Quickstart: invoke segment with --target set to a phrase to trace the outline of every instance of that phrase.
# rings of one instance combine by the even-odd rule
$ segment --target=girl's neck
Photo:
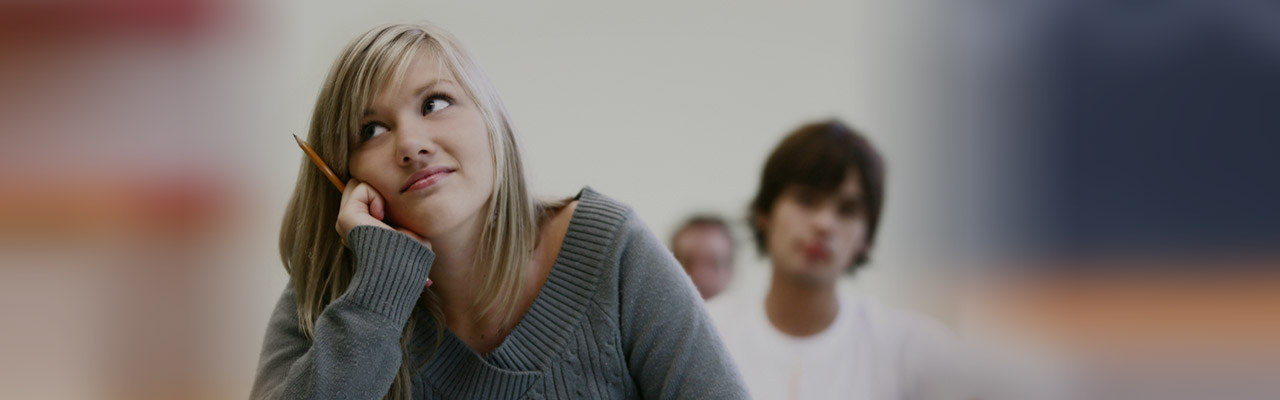
[[[441,306],[447,311],[461,305],[470,306],[481,283],[478,274],[473,273],[476,253],[483,221],[477,217],[452,230],[450,235],[429,239],[435,258],[430,273],[430,278],[434,283],[430,289],[440,298]]]
[[[440,297],[441,305],[445,315],[447,327],[477,353],[484,355],[496,349],[529,309],[546,280],[557,257],[567,231],[576,202],[559,210],[551,217],[542,222],[537,232],[538,237],[537,244],[527,258],[522,259],[519,272],[522,276],[520,293],[512,309],[498,308],[484,311],[484,304],[476,304],[475,297],[481,283],[476,275],[470,273],[474,268],[453,268],[448,275],[436,280],[434,267],[432,280],[438,282],[431,287]],[[458,283],[447,281],[443,279],[456,279]],[[508,311],[512,311],[508,320]]]

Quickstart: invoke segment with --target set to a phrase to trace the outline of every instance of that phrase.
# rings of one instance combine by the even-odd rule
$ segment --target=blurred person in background
[[[804,125],[787,136],[773,151],[765,165],[758,192],[750,206],[749,216],[758,251],[771,258],[772,272],[768,293],[721,297],[708,305],[754,399],[908,399],[965,398],[959,390],[959,358],[954,339],[943,325],[922,315],[890,309],[876,302],[837,293],[837,284],[841,276],[851,274],[868,262],[878,227],[884,198],[885,170],[881,157],[865,138],[841,122],[835,120]]]
[[[681,264],[689,275],[704,300],[710,300],[725,290],[731,282],[735,271],[734,260],[736,243],[726,222],[720,217],[708,214],[689,217],[676,231],[671,240],[671,249],[675,257]]]
[[[315,107],[308,140],[347,185],[340,194],[305,160],[280,233],[280,253],[290,277],[269,321],[252,398],[410,399],[429,398],[745,398],[745,386],[677,262],[627,206],[586,187],[572,197],[538,202],[529,193],[513,130],[501,100],[473,59],[449,33],[431,25],[397,24],[376,27],[353,40],[340,54],[322,88]]]

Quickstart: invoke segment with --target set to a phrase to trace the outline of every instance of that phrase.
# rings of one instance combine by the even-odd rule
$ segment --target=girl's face
[[[776,275],[807,285],[823,285],[834,284],[842,272],[851,266],[855,257],[866,249],[868,227],[860,179],[856,171],[849,171],[844,181],[831,193],[819,193],[810,188],[794,185],[784,190],[775,203],[770,214],[760,218],[757,222],[766,233],[766,241]]]
[[[424,50],[410,64],[401,85],[380,89],[362,120],[358,142],[353,144],[350,159],[350,171],[353,178],[369,184],[379,192],[387,203],[387,223],[409,229],[428,239],[439,237],[465,224],[478,222],[494,186],[494,162],[485,123],[477,106],[465,93],[454,77],[446,69],[437,67],[435,56]]]

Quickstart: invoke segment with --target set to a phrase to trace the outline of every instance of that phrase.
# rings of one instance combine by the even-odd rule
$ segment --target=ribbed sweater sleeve
[[[357,226],[348,233],[348,240],[355,259],[355,272],[346,292],[325,307],[315,322],[314,338],[308,338],[302,331],[298,320],[296,295],[292,284],[287,285],[270,318],[251,399],[380,399],[386,394],[399,368],[402,358],[400,343],[403,329],[417,300],[423,291],[434,256],[430,249],[405,235],[388,229],[370,226]]]

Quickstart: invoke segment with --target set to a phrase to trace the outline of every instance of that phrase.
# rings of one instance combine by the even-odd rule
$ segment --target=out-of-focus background
[[[513,115],[537,194],[568,197],[587,184],[634,207],[656,234],[666,239],[684,217],[699,211],[730,217],[740,245],[733,291],[758,290],[767,284],[768,262],[753,255],[743,217],[767,154],[786,132],[806,122],[837,117],[868,136],[888,162],[887,204],[872,263],[842,284],[845,289],[933,315],[989,343],[1045,389],[1068,398],[1172,398],[1130,388],[1187,375],[1225,387],[1177,379],[1198,390],[1275,394],[1249,374],[1278,366],[1277,285],[1266,275],[1278,263],[1280,167],[1272,156],[1280,127],[1280,5],[1266,1],[1004,1],[588,2],[69,0],[0,3],[0,218],[0,398],[64,399],[243,398],[249,391],[268,314],[287,278],[275,248],[280,219],[303,158],[289,134],[305,133],[318,87],[340,48],[364,30],[384,22],[431,21],[455,33],[485,67]],[[1099,361],[1077,354],[1122,355]]]

